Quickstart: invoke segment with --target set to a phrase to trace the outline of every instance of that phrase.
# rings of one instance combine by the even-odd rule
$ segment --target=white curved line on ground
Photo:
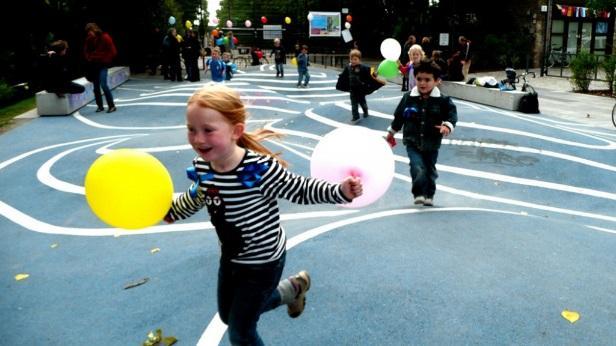
[[[297,80],[293,80],[281,79],[278,80],[274,79],[266,79],[250,78],[246,78],[242,76],[243,77],[235,78],[233,79],[238,81],[255,82],[262,83],[285,84],[297,84]],[[322,80],[324,81],[319,80],[313,81],[311,80],[309,84],[311,85],[314,84],[334,84],[338,81],[336,80]]]
[[[10,159],[0,162],[0,170],[20,160],[35,154],[45,151],[65,146],[102,140],[109,139],[125,138],[128,137],[146,136],[148,134],[144,134],[136,133],[138,134],[124,135],[120,135],[106,136],[73,141],[56,144],[47,146],[29,151],[16,156]]]
[[[151,92],[151,90],[147,89],[143,89],[131,88],[119,86],[119,87],[116,88],[119,90],[126,90],[130,91],[145,92]]]
[[[243,100],[267,100],[268,102],[272,100],[276,100],[289,102],[301,104],[308,104],[311,102],[307,101],[304,101],[291,99],[286,97],[280,97],[260,96],[250,96],[242,95],[241,98]]]
[[[249,72],[242,74],[242,76],[259,77],[267,77],[271,78],[275,81],[275,74],[271,73],[254,73]],[[328,74],[320,72],[322,73],[310,73],[311,83],[313,78],[326,78]],[[290,73],[286,72],[284,73],[285,77],[296,77],[295,79],[297,80],[298,73]],[[272,68],[271,71],[275,71],[275,65],[273,70]],[[234,80],[236,79],[231,79]],[[263,81],[265,80],[260,80]]]
[[[359,216],[343,220],[337,221],[313,228],[295,236],[287,241],[287,251],[304,242],[331,231],[354,224],[386,217],[399,215],[420,213],[469,211],[488,212],[527,217],[529,216],[514,212],[490,209],[476,208],[448,208],[426,209],[400,209],[383,211]],[[197,343],[197,346],[218,346],[225,334],[227,327],[220,319],[217,312],[208,324]]]
[[[610,229],[599,227],[588,225],[584,225],[587,227],[598,231],[612,234],[616,234],[616,230],[612,229]]]
[[[163,126],[149,127],[145,126],[141,127],[137,126],[118,126],[106,125],[95,122],[81,115],[79,111],[76,111],[72,116],[79,121],[83,123],[92,127],[107,129],[124,130],[160,130],[179,129],[187,127],[185,124],[179,125]],[[187,106],[184,103],[183,106]],[[128,105],[122,105],[123,107]]]
[[[283,87],[265,86],[261,86],[261,88],[270,90],[287,91],[305,91],[296,87]],[[308,89],[311,91],[321,91],[332,90],[336,90],[335,87],[312,87]]]
[[[212,223],[208,222],[177,223],[168,225],[157,225],[138,230],[133,230],[129,231],[116,228],[96,228],[74,227],[58,226],[47,223],[34,218],[16,209],[0,200],[0,214],[14,223],[24,228],[38,233],[81,236],[121,236],[151,234],[170,232],[199,231],[213,229]],[[336,210],[332,211],[320,211],[300,213],[295,213],[281,214],[281,220],[285,221],[290,220],[301,220],[311,218],[336,217],[342,216],[358,212],[357,210]]]
[[[348,94],[344,93],[337,93],[335,94],[316,94],[296,95],[287,95],[287,97],[292,98],[321,98],[340,97],[349,97]]]
[[[459,121],[456,126],[462,127],[479,129],[516,135],[539,139],[547,141],[566,145],[575,146],[586,148],[606,150],[612,150],[616,147],[616,143],[605,139],[587,134],[577,133],[580,135],[594,139],[598,141],[607,143],[607,145],[593,145],[570,141],[554,137],[541,135],[523,131],[479,124],[476,123]],[[393,120],[393,115],[372,110],[369,110],[370,115],[386,119]],[[344,102],[333,103],[338,107],[351,111],[351,106]],[[526,119],[520,118],[522,120]]]
[[[451,166],[447,166],[439,164],[437,168],[451,173],[483,179],[497,180],[517,184],[549,189],[598,197],[613,199],[615,195],[607,192],[576,187],[572,186],[516,177],[497,174],[474,170],[460,168]],[[351,127],[355,125],[344,124],[319,115],[313,112],[313,107],[305,111],[306,116],[316,121],[335,127]],[[605,217],[603,215],[579,212],[571,210],[571,212],[580,213],[588,217],[595,215],[599,218]],[[395,156],[396,161],[404,162],[408,164],[408,158],[396,155]],[[385,135],[385,131],[370,130],[381,136]],[[553,208],[552,211],[559,210],[568,211],[568,209]],[[461,194],[465,195],[466,191],[460,190]],[[535,205],[544,208],[552,208],[546,207],[537,204]],[[578,162],[577,157],[573,161]]]
[[[194,94],[194,92],[186,93],[179,93],[175,90],[172,92],[164,92],[158,93],[154,95],[141,95],[136,98],[127,99],[121,98],[116,98],[115,101],[119,103],[139,101],[149,99],[168,97],[185,97],[186,101]],[[243,93],[253,92],[262,93],[276,93],[272,90],[256,89],[249,88],[251,89],[233,88],[237,91]],[[199,91],[199,88],[195,89]]]
[[[115,139],[92,143],[72,148],[55,155],[41,165],[37,171],[37,178],[42,184],[59,191],[78,194],[85,195],[85,189],[82,185],[77,185],[60,180],[51,174],[51,169],[55,163],[67,155],[71,153],[82,149],[107,143],[110,145],[115,145],[130,139],[132,138],[125,138],[119,140]]]
[[[591,160],[567,154],[560,153],[548,150],[494,143],[448,139],[444,138],[441,142],[446,145],[452,145],[465,146],[480,147],[530,153],[557,158],[611,171],[616,171],[616,167],[614,166]],[[589,147],[593,149],[609,149],[614,143],[607,141],[610,145],[606,146],[599,146],[585,145],[581,143],[566,141],[566,143],[560,143],[574,146]],[[530,133],[521,132],[517,135],[537,138],[545,140],[558,142],[559,138],[541,136]],[[392,120],[394,116],[376,111],[370,111],[371,116],[379,117]],[[462,127],[472,127],[476,125],[471,123],[459,122],[458,125]],[[337,102],[335,105],[342,108],[350,110],[350,106],[348,107],[343,102]],[[510,133],[508,129],[490,127],[491,130]],[[402,134],[399,133],[394,136],[401,141]],[[477,125],[479,128],[481,125]]]

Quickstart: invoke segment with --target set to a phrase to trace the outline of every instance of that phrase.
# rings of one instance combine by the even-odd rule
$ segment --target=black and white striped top
[[[300,204],[345,203],[351,202],[342,194],[340,184],[331,184],[321,180],[300,176],[288,171],[273,157],[246,150],[246,154],[240,164],[232,171],[221,173],[214,171],[209,163],[198,157],[193,160],[193,164],[200,179],[198,191],[193,197],[187,192],[178,197],[173,203],[168,215],[174,220],[184,219],[194,214],[200,209],[206,206],[221,243],[222,254],[234,262],[248,264],[266,263],[279,259],[285,250],[286,238],[281,226],[277,198],[284,198],[292,202]]]

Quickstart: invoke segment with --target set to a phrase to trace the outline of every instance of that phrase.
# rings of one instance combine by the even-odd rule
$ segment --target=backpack
[[[525,113],[540,113],[539,107],[538,96],[537,92],[531,87],[527,86],[528,91],[520,100],[518,107],[518,111]]]

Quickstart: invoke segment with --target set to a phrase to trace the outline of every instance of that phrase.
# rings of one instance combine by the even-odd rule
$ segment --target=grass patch
[[[1,108],[0,109],[0,128],[3,128],[8,125],[12,122],[13,118],[26,112],[36,107],[36,102],[34,96],[25,99],[17,102],[17,103]]]

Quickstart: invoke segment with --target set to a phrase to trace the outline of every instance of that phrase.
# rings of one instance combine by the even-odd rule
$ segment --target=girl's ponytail
[[[263,145],[261,141],[271,138],[281,139],[282,134],[275,132],[271,130],[263,129],[258,129],[257,131],[251,132],[245,132],[242,136],[238,141],[238,145],[244,148],[249,149],[262,154],[270,155],[276,158],[283,167],[287,167],[288,163],[281,158],[280,157],[280,153],[274,153]]]

